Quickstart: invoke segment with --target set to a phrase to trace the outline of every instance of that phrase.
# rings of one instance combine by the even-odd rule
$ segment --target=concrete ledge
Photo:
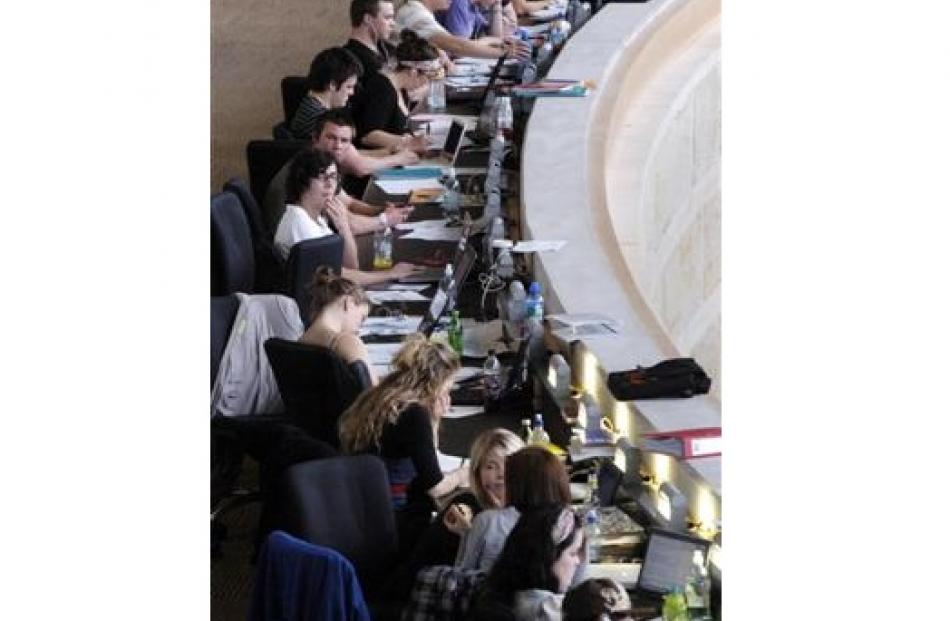
[[[685,399],[616,403],[606,388],[606,374],[683,354],[639,286],[628,260],[628,226],[637,221],[624,213],[641,208],[635,195],[617,194],[627,176],[636,176],[649,157],[621,140],[630,122],[628,111],[649,98],[649,83],[684,59],[683,54],[699,46],[708,49],[718,38],[719,3],[715,0],[658,0],[645,4],[609,4],[568,41],[549,74],[554,78],[594,79],[598,87],[583,99],[542,99],[537,101],[528,123],[522,156],[521,197],[523,231],[526,238],[569,240],[563,251],[535,256],[535,273],[545,289],[548,312],[596,312],[609,315],[622,323],[622,331],[615,337],[584,339],[571,363],[575,382],[594,394],[618,427],[635,440],[641,432],[720,425],[720,401],[712,396]],[[660,458],[645,465],[662,480],[673,480],[690,499],[691,516],[711,524],[720,518],[719,458],[677,462]]]

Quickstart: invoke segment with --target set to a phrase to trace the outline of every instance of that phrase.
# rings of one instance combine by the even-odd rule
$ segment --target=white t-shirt
[[[442,25],[437,22],[432,12],[416,0],[410,0],[398,9],[396,17],[396,22],[399,29],[409,29],[413,31],[422,38],[427,40],[436,35],[441,34],[450,34]]]
[[[277,228],[274,239],[274,244],[285,260],[288,256],[293,246],[302,241],[334,235],[323,214],[315,220],[300,206],[288,204]]]

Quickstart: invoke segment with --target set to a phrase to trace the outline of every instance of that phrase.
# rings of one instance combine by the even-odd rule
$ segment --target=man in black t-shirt
[[[352,52],[362,63],[363,72],[357,84],[361,85],[369,77],[375,74],[386,62],[390,53],[387,42],[395,24],[395,10],[391,1],[381,0],[352,0],[350,7],[351,29],[350,38],[343,47]]]

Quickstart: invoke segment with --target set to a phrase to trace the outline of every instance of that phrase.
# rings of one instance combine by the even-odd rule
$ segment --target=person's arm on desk
[[[548,7],[550,3],[549,0],[511,0],[516,12],[520,17],[536,11],[542,10]]]
[[[369,176],[382,169],[415,164],[419,161],[419,156],[414,152],[401,146],[398,140],[392,144],[373,150],[380,155],[371,156],[364,154],[352,147],[340,158],[339,164],[344,173],[359,177]]]

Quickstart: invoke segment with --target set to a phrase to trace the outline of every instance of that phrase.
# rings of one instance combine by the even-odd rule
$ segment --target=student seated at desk
[[[517,621],[554,620],[562,619],[562,600],[578,568],[584,560],[584,534],[580,518],[565,505],[550,505],[522,515],[508,537],[502,553],[483,586],[475,597],[469,619],[481,620],[512,618]]]
[[[511,39],[500,41],[483,42],[452,34],[435,19],[434,11],[447,11],[450,7],[450,0],[409,0],[396,11],[396,22],[403,32],[412,31],[444,52],[457,56],[466,56],[480,58],[499,58],[506,54],[510,57],[530,55],[530,47],[520,45],[518,41]]]
[[[353,53],[360,60],[364,73],[357,83],[362,87],[366,79],[378,72],[386,63],[390,54],[388,43],[392,31],[395,25],[395,11],[392,2],[387,0],[352,0],[349,9],[351,28],[350,36],[344,47]]]
[[[607,618],[611,621],[633,620],[631,600],[624,587],[614,580],[605,578],[596,578],[588,580],[573,588],[565,595],[562,606],[563,621],[600,621]]]
[[[450,406],[450,393],[455,374],[460,365],[458,355],[444,343],[431,342],[423,335],[417,333],[409,336],[390,364],[392,371],[375,386],[360,395],[340,419],[340,444],[346,452],[375,454],[382,458],[387,469],[399,535],[400,557],[413,549],[436,508],[435,500],[468,485],[468,465],[445,474],[441,472],[437,454],[438,425],[441,418]]]
[[[285,259],[293,246],[302,241],[333,235],[342,236],[344,246],[342,266],[343,276],[361,285],[380,283],[404,277],[419,271],[420,267],[407,263],[398,263],[388,270],[367,272],[359,270],[356,246],[347,211],[338,196],[339,190],[337,169],[332,159],[323,152],[304,150],[293,157],[288,171],[286,189],[287,204],[274,236],[274,245]]]
[[[436,11],[435,15],[438,22],[452,35],[469,39],[476,39],[483,43],[500,44],[503,36],[503,21],[501,0],[451,0],[448,9],[441,11]]]
[[[337,47],[324,50],[317,54],[311,63],[307,79],[308,90],[290,121],[289,128],[296,139],[310,139],[320,117],[329,110],[344,107],[353,93],[358,79],[362,72],[362,66],[357,58],[345,48]]]
[[[408,29],[403,32],[395,54],[397,62],[395,69],[385,68],[366,80],[363,90],[353,99],[352,107],[357,129],[357,141],[360,146],[399,149],[407,148],[418,154],[425,154],[429,147],[426,135],[413,136],[409,127],[409,117],[413,103],[407,93],[419,100],[426,95],[430,79],[441,79],[442,71],[437,49]]]
[[[311,287],[311,324],[300,338],[300,342],[327,347],[333,351],[348,364],[360,360],[364,362],[374,385],[377,383],[372,364],[365,346],[357,333],[369,312],[369,300],[362,287],[345,278],[338,276],[327,266],[322,266],[315,272]]]
[[[464,569],[490,570],[500,555],[506,540],[522,513],[552,504],[570,505],[569,479],[565,466],[549,451],[540,447],[526,447],[507,457],[505,469],[505,508],[484,510],[475,517],[460,545],[456,565]]]
[[[311,148],[331,156],[344,176],[339,197],[352,215],[350,221],[354,236],[390,227],[405,221],[411,211],[409,207],[397,207],[391,204],[384,207],[373,206],[353,197],[349,191],[360,195],[371,174],[380,169],[417,163],[419,157],[410,150],[399,150],[394,153],[359,152],[352,144],[355,128],[352,118],[345,109],[337,108],[326,112],[321,116],[311,137]],[[268,187],[263,206],[266,222],[272,231],[283,214],[286,201],[286,179],[290,163],[288,162],[273,177]]]

